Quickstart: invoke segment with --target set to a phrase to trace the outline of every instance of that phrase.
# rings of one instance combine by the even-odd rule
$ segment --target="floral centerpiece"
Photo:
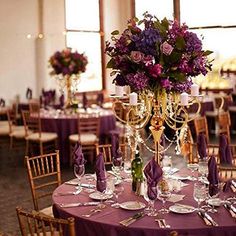
[[[112,32],[111,41],[107,41],[105,51],[110,58],[107,64],[107,68],[112,68],[111,76],[114,76],[113,83],[119,86],[130,86],[131,91],[138,93],[140,101],[139,103],[132,101],[132,105],[137,104],[136,109],[130,106],[128,114],[126,116],[129,126],[137,131],[145,126],[151,118],[151,124],[150,129],[154,138],[156,159],[159,160],[158,151],[158,144],[164,129],[164,122],[171,128],[177,131],[186,126],[189,118],[186,106],[190,102],[187,92],[197,86],[193,85],[192,78],[201,74],[205,76],[212,66],[211,61],[208,57],[212,52],[208,50],[203,50],[201,39],[194,33],[188,30],[187,24],[180,24],[176,21],[167,20],[166,18],[160,20],[156,17],[146,12],[142,20],[135,18],[128,21],[128,26],[121,34],[116,30]],[[198,109],[200,112],[200,103],[195,94],[191,99],[191,103],[198,102]],[[136,99],[136,94],[134,92],[131,96]],[[113,107],[116,103],[120,101],[115,101]],[[145,103],[145,108],[141,105]],[[136,140],[138,142],[140,134]],[[139,108],[138,104],[141,104]]]
[[[72,78],[77,81],[79,79],[79,75],[84,72],[86,71],[86,66],[88,62],[87,58],[83,53],[81,54],[76,51],[74,52],[69,48],[59,51],[56,52],[50,57],[49,61],[50,67],[51,65],[52,70],[49,74],[58,76],[58,79],[64,81],[66,85],[67,91],[67,101],[66,106],[69,107],[72,105],[71,91],[71,87],[72,83],[71,78]]]
[[[195,33],[189,31],[187,25],[181,25],[176,21],[171,21],[164,18],[161,22],[158,18],[147,13],[144,13],[144,18],[139,21],[136,17],[128,22],[128,26],[119,37],[119,31],[112,31],[112,42],[106,42],[106,52],[111,58],[106,67],[113,69],[111,75],[115,75],[114,84],[121,86],[129,85],[132,91],[141,92],[145,90],[153,91],[180,92],[187,91],[190,87],[192,83],[191,77],[201,74],[206,75],[211,68],[211,61],[208,60],[208,55],[212,53],[211,51],[204,51],[202,48],[202,43]]]

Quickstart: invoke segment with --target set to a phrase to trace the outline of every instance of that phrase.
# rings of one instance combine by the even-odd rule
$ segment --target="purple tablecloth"
[[[46,116],[40,116],[41,118],[42,130],[48,132],[56,132],[58,136],[58,145],[60,152],[61,161],[64,165],[69,163],[69,135],[73,134],[77,134],[78,131],[77,126],[77,115],[65,117],[49,117],[45,115]],[[100,116],[100,142],[104,142],[106,136],[108,136],[110,130],[114,130],[116,127],[114,114],[110,111],[105,111],[107,112],[102,112]]]
[[[78,195],[60,196],[56,194],[68,191],[74,191],[75,186],[63,184],[56,189],[53,194],[53,208],[55,217],[67,218],[71,216],[75,218],[77,235],[110,236],[118,236],[122,235],[129,236],[165,236],[169,235],[170,231],[175,230],[181,235],[202,236],[236,236],[236,225],[235,218],[234,220],[222,205],[218,209],[218,213],[212,215],[214,219],[219,225],[218,227],[206,226],[201,218],[195,212],[188,214],[179,214],[171,213],[164,215],[167,223],[171,225],[171,228],[159,228],[157,222],[155,222],[153,217],[146,216],[127,227],[120,225],[119,222],[137,213],[139,211],[131,211],[113,208],[108,205],[102,212],[97,213],[89,218],[82,217],[83,214],[87,214],[95,207],[93,206],[65,208],[61,208],[58,204],[63,203],[86,202],[90,201],[89,194],[84,191]],[[119,202],[138,200],[145,203],[145,200],[141,197],[136,196],[131,190],[131,184],[124,181],[123,185],[125,190],[119,198]],[[190,184],[181,190],[181,194],[186,195],[184,199],[179,203],[197,206],[197,204],[193,199],[193,182],[189,182]],[[162,204],[158,199],[155,204],[155,209],[160,209]],[[167,207],[174,204],[167,202]]]

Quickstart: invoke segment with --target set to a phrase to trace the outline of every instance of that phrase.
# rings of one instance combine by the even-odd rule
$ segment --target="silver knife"
[[[209,226],[212,225],[210,221],[206,218],[204,213],[200,211],[199,210],[198,214],[203,220],[205,224]]]
[[[234,206],[233,208],[233,206],[226,203],[225,205],[224,203],[224,206],[229,212],[233,218],[236,218],[236,210]]]
[[[63,203],[59,204],[60,207],[65,208],[75,207],[82,206],[96,206],[100,204],[100,202],[88,202],[84,203]]]
[[[145,213],[143,212],[139,212],[141,213],[138,213],[131,217],[127,219],[120,222],[119,223],[124,226],[126,226],[126,227],[135,222],[139,219],[143,218],[145,215]]]
[[[204,214],[207,219],[207,221],[208,219],[210,223],[214,226],[218,226],[218,225],[209,214],[205,212]]]

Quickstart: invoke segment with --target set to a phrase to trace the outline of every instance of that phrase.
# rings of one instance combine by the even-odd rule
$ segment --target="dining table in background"
[[[70,114],[66,114],[59,110],[50,110],[43,110],[40,112],[40,116],[42,128],[42,131],[49,132],[56,132],[58,136],[58,146],[60,153],[61,163],[65,165],[69,164],[69,157],[70,153],[69,148],[70,147],[69,142],[69,135],[78,133],[78,113]],[[100,119],[100,124],[99,139],[100,143],[105,143],[109,137],[111,130],[116,130],[116,119],[111,110],[101,109],[97,110],[88,109],[87,111],[83,111],[84,116],[94,115],[96,111]]]
[[[90,217],[84,217],[83,215],[88,213],[96,207],[92,206],[81,206],[64,208],[59,205],[61,204],[74,203],[82,203],[94,201],[90,197],[86,190],[84,190],[78,195],[59,195],[62,193],[75,190],[75,186],[64,183],[55,190],[52,197],[53,203],[53,208],[54,216],[64,218],[71,217],[75,217],[76,235],[111,236],[160,236],[169,236],[171,231],[177,231],[179,235],[204,236],[236,236],[236,219],[232,217],[223,205],[217,208],[218,212],[213,214],[209,213],[218,224],[218,226],[207,226],[196,212],[185,214],[180,214],[171,212],[160,216],[163,217],[170,228],[160,228],[154,217],[146,216],[138,220],[127,227],[123,226],[119,222],[130,217],[143,210],[128,210],[112,208],[109,204],[101,211],[96,213]],[[131,182],[123,182],[124,189],[123,193],[119,196],[119,203],[130,201],[138,201],[146,204],[144,198],[135,194],[131,189]],[[182,188],[181,192],[179,194],[185,195],[184,199],[177,203],[198,207],[193,198],[193,181],[185,181],[188,185]],[[157,210],[161,209],[162,204],[160,200],[156,200],[155,207]],[[167,202],[167,208],[175,203]],[[87,183],[86,179],[82,178],[82,183]],[[231,196],[231,194],[221,196],[224,197]]]

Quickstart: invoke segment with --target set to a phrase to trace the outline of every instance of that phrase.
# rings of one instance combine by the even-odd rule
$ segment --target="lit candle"
[[[188,105],[188,94],[184,92],[180,94],[180,101],[181,105],[185,106]]]
[[[121,86],[115,86],[115,92],[116,96],[121,97],[123,96],[123,87]]]
[[[199,85],[195,84],[192,84],[191,89],[191,95],[194,96],[198,96],[199,94]]]
[[[133,92],[131,94],[130,92],[129,103],[131,105],[137,105],[137,93]]]

